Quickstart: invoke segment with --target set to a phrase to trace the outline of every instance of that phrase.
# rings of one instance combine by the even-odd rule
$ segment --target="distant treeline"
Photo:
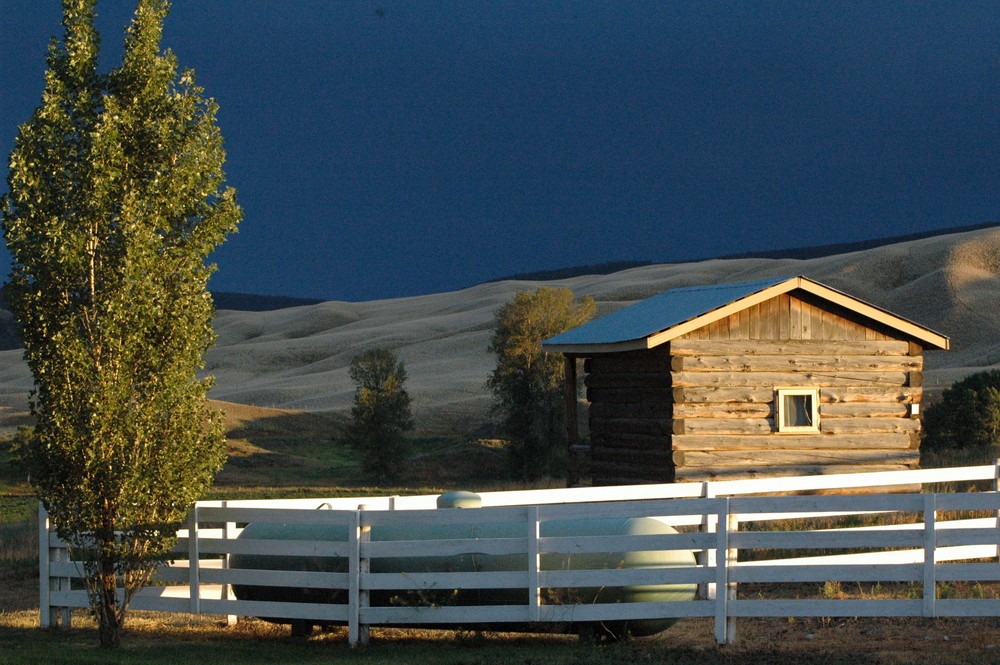
[[[815,246],[762,251],[756,251],[718,256],[691,258],[670,263],[685,263],[719,259],[726,260],[755,258],[770,259],[790,259],[803,260],[867,250],[883,246],[933,237],[973,231],[1000,226],[1000,222],[995,221],[982,224],[963,226],[875,239]],[[634,261],[614,261],[597,264],[520,273],[489,280],[484,283],[493,283],[503,281],[545,281],[565,279],[586,275],[605,275],[633,268],[665,263],[648,260],[636,260]]]

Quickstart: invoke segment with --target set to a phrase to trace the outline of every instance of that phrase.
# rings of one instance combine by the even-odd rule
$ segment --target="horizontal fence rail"
[[[1000,583],[1000,495],[997,491],[998,465],[946,469],[705,483],[483,493],[480,509],[437,509],[436,496],[262,501],[198,502],[178,536],[174,560],[159,569],[152,584],[132,598],[134,609],[229,616],[257,616],[294,624],[347,624],[351,645],[366,642],[369,626],[480,626],[578,629],[593,625],[664,626],[681,617],[712,617],[719,644],[735,641],[735,618],[834,616],[1000,616],[1000,599],[956,596],[953,585]],[[70,609],[89,605],[81,571],[40,507],[40,614],[43,627],[70,623]],[[980,481],[980,491],[794,495],[787,493],[923,486]],[[902,585],[903,594],[841,599],[835,591],[840,584]],[[789,588],[788,599],[779,593],[737,595],[739,584]],[[815,584],[831,590],[820,599],[796,600],[801,584]],[[641,530],[618,530],[618,525],[633,525],[646,524]]]

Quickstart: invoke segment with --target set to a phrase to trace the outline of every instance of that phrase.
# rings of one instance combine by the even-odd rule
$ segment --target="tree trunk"
[[[96,569],[93,573],[92,581],[94,592],[91,605],[99,624],[99,640],[101,648],[117,648],[120,644],[124,626],[125,611],[124,602],[120,606],[118,600],[118,587],[119,577],[116,573],[116,565],[120,555],[116,553],[114,545],[116,538],[113,519],[106,515],[102,528],[95,538],[97,549]],[[106,503],[105,508],[111,513]]]
[[[101,648],[117,648],[120,644],[124,626],[124,611],[120,610],[117,603],[116,595],[117,579],[112,567],[112,572],[104,572],[101,577],[97,595],[97,605],[96,609],[99,623],[99,639]]]

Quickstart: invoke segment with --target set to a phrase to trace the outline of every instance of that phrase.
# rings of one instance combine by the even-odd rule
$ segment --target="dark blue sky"
[[[1000,220],[1000,2],[515,2],[175,0],[163,41],[220,104],[219,122],[230,154],[226,170],[246,213],[241,229],[218,253],[214,290],[364,300],[450,290],[511,273],[627,259],[665,261],[865,239]],[[0,55],[5,79],[0,98],[0,153],[9,154],[17,128],[39,103],[48,37],[62,34],[58,1],[4,0],[0,6]],[[97,3],[108,66],[116,59],[133,2],[104,0]]]

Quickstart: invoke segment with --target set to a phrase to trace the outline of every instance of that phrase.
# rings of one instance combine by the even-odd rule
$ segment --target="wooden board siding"
[[[854,321],[843,308],[826,303],[822,306],[790,294],[783,294],[743,310],[683,336],[683,339],[726,340],[817,340],[870,341],[893,340],[890,335],[875,328],[873,323]]]
[[[923,365],[922,348],[916,343],[895,338],[877,322],[863,320],[831,302],[822,307],[805,297],[784,293],[681,336],[651,350],[596,355],[585,362],[587,394],[589,401],[593,484],[598,485],[628,483],[707,480],[817,473],[841,473],[912,468],[919,464],[919,422],[910,405],[920,403]],[[775,422],[775,388],[818,388],[820,425],[817,433],[777,433]]]

